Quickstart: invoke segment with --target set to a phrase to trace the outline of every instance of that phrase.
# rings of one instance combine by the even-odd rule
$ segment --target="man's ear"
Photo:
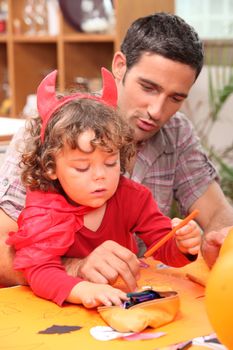
[[[112,63],[112,72],[117,82],[121,81],[123,79],[127,68],[126,63],[126,58],[124,54],[120,51],[117,51],[114,55]]]

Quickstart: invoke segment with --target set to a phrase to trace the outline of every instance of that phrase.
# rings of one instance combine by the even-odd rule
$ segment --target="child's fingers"
[[[129,299],[125,293],[120,290],[115,288],[111,288],[111,290],[106,293],[105,297],[107,297],[109,301],[110,301],[112,305],[121,305],[123,301],[125,301]]]
[[[123,301],[125,301],[129,299],[126,294],[120,290],[113,288],[109,286],[103,286],[107,288],[105,289],[104,287],[104,290],[96,295],[96,303],[101,304],[107,306],[117,305],[121,305]]]
[[[122,305],[123,300],[127,300],[127,298],[125,299],[123,299],[116,295],[114,296],[113,294],[111,297],[110,295],[111,304],[114,305],[118,305],[118,306]]]
[[[179,242],[179,241],[183,241],[191,239],[195,239],[195,238],[200,241],[201,240],[201,236],[199,232],[200,231],[192,231],[188,233],[183,234],[185,233],[177,232],[175,235],[176,240]]]
[[[196,235],[200,235],[200,230],[197,225],[194,221],[190,221],[188,224],[178,230],[177,229],[176,236],[187,236],[191,237]]]
[[[100,305],[100,301],[99,303],[95,298],[86,297],[82,299],[82,304],[87,308],[93,308],[99,305]]]
[[[186,225],[179,229],[176,233],[179,235],[185,235],[190,233],[194,230],[198,228],[198,227],[195,221],[193,220],[192,220],[186,224]],[[172,226],[173,228],[177,226],[182,220],[178,218],[173,218],[172,221]]]
[[[196,254],[199,251],[200,247],[201,241],[200,237],[196,237],[198,236],[195,237],[184,239],[177,240],[177,244],[180,250],[184,253]]]
[[[190,247],[194,245],[200,244],[201,242],[201,236],[199,235],[195,235],[191,236],[176,236],[176,240],[178,244],[182,244],[183,246]]]
[[[192,255],[195,255],[199,253],[200,249],[200,244],[197,245],[188,249],[188,253]]]
[[[195,221],[191,220],[190,222],[183,227],[178,230],[175,234],[176,241],[178,246],[179,250],[184,253],[188,253],[194,255],[198,253],[200,249],[201,239],[201,231],[199,227]],[[176,225],[175,226],[179,223],[179,219],[175,218],[174,220],[173,218],[173,225]]]
[[[174,217],[176,218],[174,218],[171,220],[172,224],[172,226],[173,228],[179,224],[182,220],[181,219]]]

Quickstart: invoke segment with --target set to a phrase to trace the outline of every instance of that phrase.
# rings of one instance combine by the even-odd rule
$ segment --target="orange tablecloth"
[[[146,332],[156,332],[161,331],[166,332],[166,336],[156,339],[140,341],[128,341],[121,339],[102,342],[94,339],[89,332],[90,328],[94,326],[106,325],[95,310],[88,310],[81,306],[73,305],[67,305],[63,307],[59,307],[53,303],[39,298],[33,295],[29,288],[25,287],[4,288],[0,290],[0,349],[39,350],[79,349],[92,350],[103,350],[107,349],[115,350],[122,349],[127,350],[148,349],[153,350],[184,341],[203,335],[207,335],[213,332],[206,315],[204,301],[204,287],[198,283],[192,281],[186,277],[186,273],[197,274],[201,274],[205,279],[207,275],[202,260],[191,264],[183,269],[163,268],[160,263],[148,258],[146,261],[151,266],[148,268],[142,268],[141,278],[138,284],[142,286],[148,285],[160,288],[164,287],[178,291],[180,295],[181,305],[180,311],[174,322],[155,330],[147,329]],[[52,325],[81,326],[81,329],[67,334],[39,334],[38,332],[52,326]]]

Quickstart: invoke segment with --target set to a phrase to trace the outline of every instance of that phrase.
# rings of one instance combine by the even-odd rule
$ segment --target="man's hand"
[[[13,263],[15,252],[13,248],[6,244],[6,240],[10,231],[17,231],[18,227],[16,222],[12,219],[0,208],[0,224],[1,222],[0,229],[0,285],[7,287],[18,285],[23,284],[21,285],[27,284],[24,278],[22,273],[13,269]]]
[[[81,277],[88,281],[101,284],[113,284],[120,275],[130,291],[136,290],[137,284],[136,282],[139,277],[139,273],[140,263],[136,255],[126,248],[113,241],[109,240],[99,246],[93,251],[86,258],[72,261],[69,259],[64,263],[69,274]]]
[[[232,226],[228,226],[230,227],[226,227],[219,231],[212,231],[204,234],[202,241],[201,248],[202,255],[204,259],[209,267],[212,267],[216,260],[219,254],[219,251],[229,231]]]

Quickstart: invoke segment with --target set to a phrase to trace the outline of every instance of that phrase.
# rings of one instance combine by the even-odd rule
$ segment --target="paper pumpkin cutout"
[[[179,297],[177,292],[172,291],[164,292],[159,292],[162,298],[144,302],[133,306],[128,309],[124,309],[123,307],[117,306],[105,307],[107,306],[98,307],[98,311],[106,323],[114,329],[120,332],[139,332],[150,326],[151,327],[156,328],[163,325],[173,321],[179,309]]]
[[[223,244],[218,258],[213,268],[210,273],[206,289],[206,304],[208,317],[220,341],[230,349],[233,349],[233,337],[232,333],[233,317],[233,280],[232,276],[233,266],[233,227],[229,232]]]

